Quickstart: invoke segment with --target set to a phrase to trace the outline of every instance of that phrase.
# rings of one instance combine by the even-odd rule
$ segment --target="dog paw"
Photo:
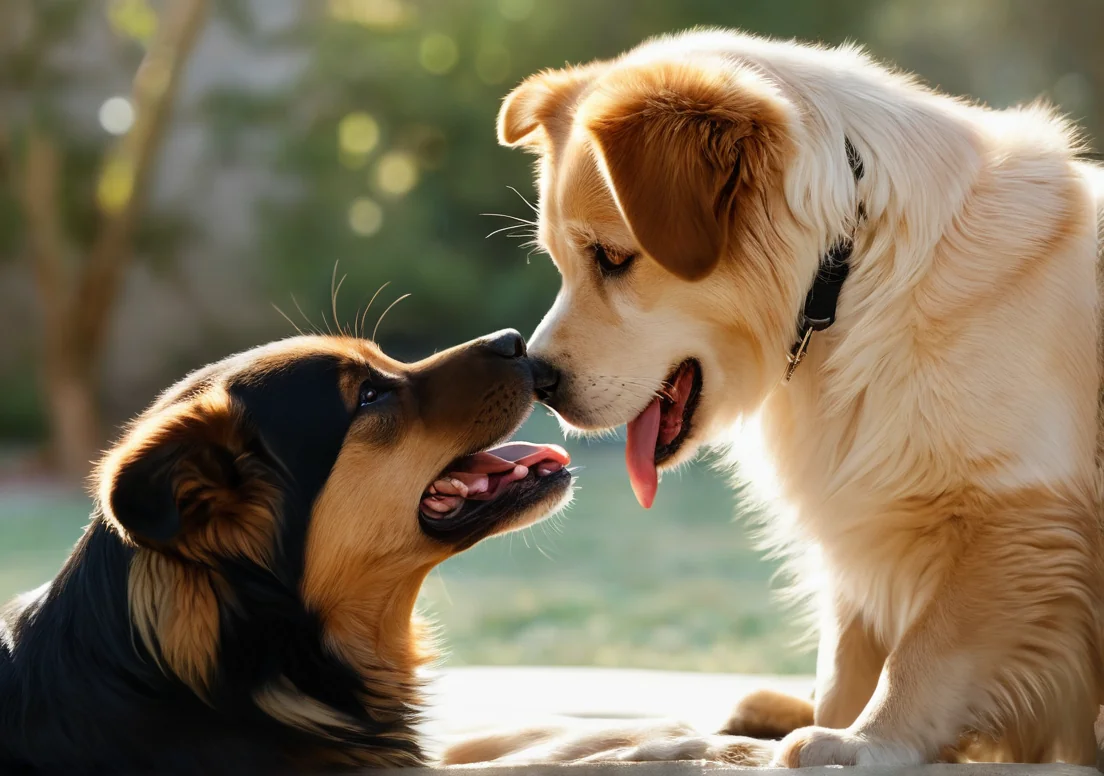
[[[749,694],[739,701],[727,721],[718,732],[724,735],[745,736],[761,739],[780,739],[798,729],[813,725],[814,710],[812,703],[807,700],[769,690],[759,690]]]
[[[794,768],[831,765],[850,766],[895,765],[917,765],[925,761],[919,752],[905,745],[868,738],[849,731],[814,727],[808,727],[793,732],[779,743],[772,765],[776,767]]]

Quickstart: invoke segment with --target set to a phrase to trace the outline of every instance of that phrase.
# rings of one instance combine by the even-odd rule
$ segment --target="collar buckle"
[[[865,217],[865,206],[860,200],[858,204],[854,228],[850,235],[841,237],[822,258],[812,286],[807,293],[798,328],[797,339],[787,356],[788,363],[782,382],[789,383],[798,366],[807,354],[812,332],[825,330],[834,323],[838,297],[849,272],[851,254],[854,246],[855,230]],[[865,175],[863,160],[849,138],[845,137],[845,152],[857,185]]]
[[[788,364],[782,383],[789,383],[797,367],[805,357],[814,328],[806,328],[803,337],[796,342],[787,356]]]

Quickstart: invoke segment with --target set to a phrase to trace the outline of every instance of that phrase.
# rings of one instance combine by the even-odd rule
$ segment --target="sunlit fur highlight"
[[[950,758],[1093,763],[1093,723],[1102,695],[1104,555],[1100,517],[1100,221],[1104,214],[1104,171],[1077,158],[1083,144],[1069,123],[1042,104],[998,112],[938,93],[879,64],[855,47],[821,48],[718,30],[660,38],[611,61],[531,77],[503,104],[499,138],[539,154],[539,236],[564,278],[558,298],[531,340],[531,351],[563,370],[554,406],[565,421],[579,428],[606,429],[636,417],[673,366],[694,355],[703,365],[704,387],[691,436],[674,465],[703,444],[724,448],[772,508],[764,520],[765,538],[815,600],[820,631],[815,722],[783,740],[775,760],[782,765],[915,763]],[[804,296],[829,245],[854,231],[855,246],[835,325],[818,335],[790,384],[780,384]],[[640,255],[628,275],[603,282],[586,247],[595,242]],[[730,161],[747,171],[746,185],[731,197],[720,181]],[[858,149],[866,174],[856,182],[845,151],[845,137]],[[503,136],[503,126],[531,128],[526,135]],[[677,171],[703,171],[693,183]],[[689,255],[698,269],[678,266]]]

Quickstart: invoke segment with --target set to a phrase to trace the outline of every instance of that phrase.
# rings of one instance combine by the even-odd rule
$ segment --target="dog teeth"
[[[440,488],[442,482],[449,480],[461,483],[466,489],[464,497],[469,498],[487,491],[490,486],[490,480],[488,475],[484,473],[456,472],[448,473],[442,480],[438,480],[435,484]]]
[[[424,498],[421,503],[423,509],[428,510],[439,515],[444,515],[449,513],[458,508],[463,502],[463,498],[455,496],[447,496],[440,495]]]
[[[465,498],[469,495],[469,487],[462,481],[455,478],[447,477],[434,482],[431,486],[429,492],[432,494],[443,494]]]
[[[539,477],[547,476],[560,470],[564,467],[562,464],[555,461],[543,462],[536,467],[536,475]]]

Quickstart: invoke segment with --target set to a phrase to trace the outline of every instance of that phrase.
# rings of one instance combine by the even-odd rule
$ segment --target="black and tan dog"
[[[535,378],[520,335],[507,331],[408,365],[389,359],[368,341],[334,337],[299,337],[239,354],[198,371],[164,393],[126,432],[100,463],[96,477],[98,505],[82,538],[56,580],[8,605],[0,617],[0,771],[89,773],[162,772],[252,772],[344,766],[403,766],[426,762],[415,729],[420,707],[418,668],[426,660],[426,644],[413,613],[419,586],[433,566],[486,537],[531,523],[566,502],[572,485],[565,452],[556,447],[514,444],[486,451],[514,431],[530,410]]]

